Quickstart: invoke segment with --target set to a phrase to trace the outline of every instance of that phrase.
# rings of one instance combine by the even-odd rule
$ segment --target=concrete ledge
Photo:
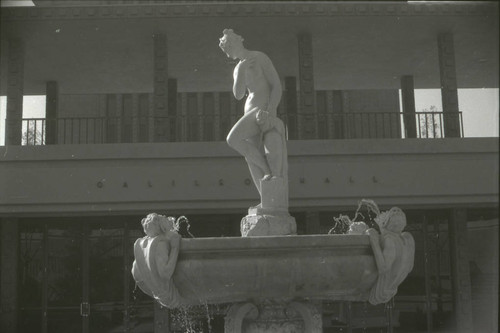
[[[214,158],[239,157],[239,155],[224,142],[180,142],[178,143],[155,143],[75,145],[18,146],[0,146],[0,162],[53,161],[103,160],[172,159]],[[361,139],[339,140],[294,140],[288,141],[288,152],[289,158],[308,156],[381,155],[419,154],[493,153],[498,154],[499,148],[498,138],[449,138],[445,139]]]

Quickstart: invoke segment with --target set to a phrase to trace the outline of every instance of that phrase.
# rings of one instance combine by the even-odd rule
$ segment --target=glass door
[[[115,332],[126,332],[125,324],[127,315],[127,305],[124,300],[128,299],[126,294],[125,281],[128,280],[128,273],[125,269],[129,263],[125,261],[127,248],[125,246],[125,233],[126,229],[124,223],[99,223],[97,222],[88,224],[88,241],[89,249],[88,264],[88,277],[90,312],[90,331],[94,333]]]
[[[19,243],[19,271],[18,280],[19,288],[18,298],[20,306],[19,318],[23,319],[18,321],[19,332],[46,332],[46,316],[42,315],[47,312],[47,305],[42,300],[42,293],[44,289],[44,279],[46,263],[44,261],[44,247],[43,247],[45,231],[44,225],[23,224],[20,226]]]
[[[132,218],[93,218],[89,221],[82,218],[34,219],[24,220],[20,227],[19,280],[19,299],[20,309],[19,332],[63,333],[68,332],[98,333],[135,332],[153,332],[154,308],[152,300],[137,289],[130,272],[133,259],[133,244],[136,239],[143,236],[139,224],[135,218],[129,223],[123,220]]]
[[[43,282],[44,286],[44,294],[41,301],[47,306],[46,317],[46,332],[80,332],[84,319],[81,314],[82,294],[83,279],[84,275],[82,262],[83,256],[83,231],[80,225],[58,222],[56,223],[45,224],[44,250],[46,275]]]
[[[55,222],[47,223],[43,221],[31,221],[21,225],[20,236],[20,262],[19,295],[20,313],[19,332],[81,332],[83,322],[80,309],[82,298],[83,273],[82,268],[82,229],[71,224]]]

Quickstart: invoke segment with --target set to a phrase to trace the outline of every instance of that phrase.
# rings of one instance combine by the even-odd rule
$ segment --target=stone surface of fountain
[[[174,219],[152,213],[142,221],[146,236],[137,240],[134,246],[135,259],[132,272],[138,286],[164,306],[172,308],[210,304],[233,303],[226,315],[226,332],[321,332],[321,301],[370,301],[373,305],[387,302],[396,294],[398,286],[412,269],[414,256],[414,242],[410,234],[401,232],[406,224],[404,213],[396,207],[376,217],[382,233],[370,228],[363,235],[332,235],[276,236],[181,239],[175,231]]]

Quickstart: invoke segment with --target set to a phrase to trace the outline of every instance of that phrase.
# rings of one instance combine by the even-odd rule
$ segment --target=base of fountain
[[[322,333],[322,323],[321,306],[310,302],[264,301],[257,304],[251,303],[237,303],[232,305],[227,312],[225,319],[225,332],[238,333]]]

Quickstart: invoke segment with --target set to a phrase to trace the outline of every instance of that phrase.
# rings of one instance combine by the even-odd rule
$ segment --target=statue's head
[[[353,222],[349,225],[349,229],[347,233],[347,234],[352,235],[363,235],[368,228],[367,224],[363,222]]]
[[[243,43],[244,39],[239,35],[235,33],[232,29],[223,29],[223,36],[219,40],[219,46],[222,50],[229,57],[233,59],[237,59],[237,51],[243,47]]]
[[[155,213],[149,213],[146,217],[142,219],[141,223],[143,227],[145,234],[150,237],[154,237],[163,234],[167,233],[169,231],[174,230],[175,218],[173,217],[167,217],[163,215],[159,215]]]
[[[385,229],[397,233],[401,233],[407,225],[405,213],[398,207],[394,207],[387,211],[384,212],[374,219],[379,226],[381,230]]]

